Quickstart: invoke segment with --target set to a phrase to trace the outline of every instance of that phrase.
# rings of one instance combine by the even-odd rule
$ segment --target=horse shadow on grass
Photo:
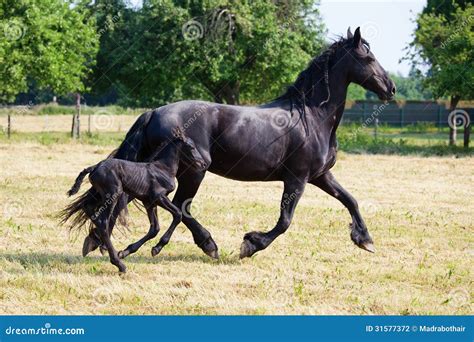
[[[74,255],[62,253],[50,253],[32,252],[30,253],[0,253],[0,260],[4,260],[22,265],[22,269],[14,267],[8,270],[4,269],[5,273],[22,273],[26,270],[38,269],[51,271],[52,270],[66,270],[68,265],[78,265],[93,266],[99,263],[110,264],[109,256],[94,255],[88,256],[84,258],[79,255]],[[222,255],[220,259],[216,260],[204,255],[184,254],[175,254],[169,255],[165,253],[156,257],[137,255],[130,256],[124,259],[125,264],[156,264],[158,267],[160,263],[176,262],[178,261],[190,263],[202,263],[216,265],[222,264],[231,265],[239,265],[240,261],[237,255],[227,254]]]

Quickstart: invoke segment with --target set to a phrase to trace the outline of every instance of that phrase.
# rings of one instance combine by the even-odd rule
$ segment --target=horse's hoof
[[[153,257],[154,257],[159,254],[162,248],[160,247],[153,247],[151,251],[152,258]]]
[[[91,252],[98,248],[99,246],[99,244],[93,239],[88,236],[84,239],[84,241],[82,251],[82,256],[85,257]]]
[[[215,243],[212,238],[213,237],[210,237],[207,239],[200,245],[199,246],[203,251],[205,254],[212,258],[217,259],[219,258],[218,249],[217,245]]]
[[[212,250],[214,251],[210,251],[206,252],[205,250],[206,255],[207,255],[212,258],[215,259],[219,259],[219,255],[217,250]]]
[[[363,243],[359,245],[360,248],[372,253],[375,253],[375,248],[373,244],[374,243],[366,242],[368,243]]]
[[[118,252],[118,256],[120,259],[124,259],[126,256],[124,252],[125,251],[120,251]]]
[[[245,239],[244,239],[241,245],[240,252],[240,259],[247,258],[245,257],[250,257],[257,252],[257,250],[256,246],[252,244],[249,240]]]

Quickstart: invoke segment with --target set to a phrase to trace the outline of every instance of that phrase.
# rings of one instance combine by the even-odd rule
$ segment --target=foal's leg
[[[148,217],[150,222],[150,226],[149,230],[145,236],[138,241],[130,245],[124,250],[118,253],[119,258],[123,259],[130,254],[135,253],[143,244],[149,240],[155,238],[159,231],[159,224],[157,215],[156,206],[149,203],[144,203],[147,211]]]
[[[281,203],[281,211],[279,219],[275,227],[271,230],[267,232],[252,232],[248,233],[244,236],[244,240],[241,246],[240,258],[250,257],[255,253],[268,247],[276,238],[287,230],[291,222],[297,204],[303,193],[305,185],[301,180],[294,178],[284,182],[284,191]]]
[[[156,256],[161,250],[169,241],[176,227],[181,221],[182,217],[182,213],[180,209],[173,204],[164,194],[158,200],[158,205],[169,211],[173,216],[173,220],[169,228],[161,238],[157,245],[153,247],[151,252],[152,256]]]
[[[98,228],[102,242],[106,245],[109,255],[111,263],[118,267],[120,272],[125,273],[126,271],[126,267],[121,261],[117,254],[117,252],[114,247],[111,241],[108,231],[108,226],[110,217],[116,204],[116,200],[111,206],[105,209],[103,213],[101,213],[97,221]]]
[[[331,172],[328,172],[310,181],[310,183],[315,185],[333,197],[337,199],[348,209],[353,221],[350,226],[351,230],[351,240],[359,247],[370,252],[375,252],[372,239],[370,236],[365,223],[359,211],[357,202],[352,195],[347,192],[335,179]]]

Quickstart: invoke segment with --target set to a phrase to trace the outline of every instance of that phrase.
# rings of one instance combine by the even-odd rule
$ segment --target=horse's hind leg
[[[158,200],[158,205],[169,211],[173,215],[173,219],[171,225],[162,237],[156,246],[151,249],[152,256],[156,256],[169,241],[176,227],[181,221],[182,217],[182,213],[180,209],[173,204],[165,195],[161,195]]]
[[[97,220],[98,229],[100,234],[100,238],[107,248],[109,255],[111,263],[118,267],[120,272],[125,273],[126,271],[126,266],[121,262],[115,249],[110,239],[108,227],[111,214],[116,204],[116,200],[102,212]]]
[[[155,238],[159,231],[159,224],[157,215],[156,206],[149,203],[144,203],[147,211],[148,217],[150,222],[150,226],[149,230],[145,236],[138,241],[130,245],[124,250],[118,253],[119,258],[123,259],[129,255],[136,252],[143,244],[149,240]]]

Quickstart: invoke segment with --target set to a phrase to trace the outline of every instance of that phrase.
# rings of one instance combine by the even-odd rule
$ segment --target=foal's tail
[[[85,169],[81,172],[79,174],[76,179],[74,184],[71,188],[67,193],[68,196],[71,196],[75,194],[79,191],[81,185],[86,175],[90,173],[95,169],[97,165],[93,165]]]
[[[92,219],[102,205],[102,200],[100,194],[92,187],[76,198],[59,213],[62,224],[71,221],[71,228],[80,228],[90,223],[90,228],[94,227]],[[141,115],[132,126],[126,135],[125,139],[119,147],[107,157],[134,161],[141,161],[143,156],[147,154],[145,139],[146,138],[145,131],[152,117],[153,111],[149,111]],[[125,209],[118,214],[118,219],[121,224],[126,226],[126,222],[128,197],[124,192],[120,197],[121,206]],[[79,189],[81,183],[86,174],[88,169],[86,169],[78,176],[74,185],[68,193],[70,196],[76,193]]]

